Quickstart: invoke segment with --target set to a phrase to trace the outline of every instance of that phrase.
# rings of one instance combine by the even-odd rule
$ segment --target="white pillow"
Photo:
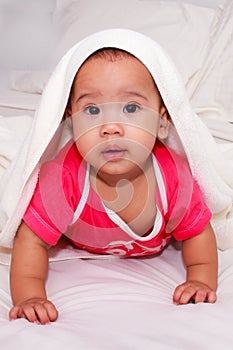
[[[165,48],[173,59],[185,82],[199,69],[202,63],[202,58],[207,46],[208,37],[211,24],[216,10],[188,4],[184,4],[174,1],[170,2],[161,0],[119,0],[115,1],[103,0],[93,1],[91,5],[87,0],[57,0],[54,15],[54,21],[57,31],[58,39],[55,57],[55,61],[58,61],[65,52],[78,41],[88,35],[94,32],[105,29],[118,27],[136,30],[150,36]]]
[[[21,71],[12,71],[11,74],[10,80],[11,80],[10,84],[10,88],[17,91],[21,91],[23,92],[41,94],[48,80],[50,74],[49,71],[23,71],[19,70]]]

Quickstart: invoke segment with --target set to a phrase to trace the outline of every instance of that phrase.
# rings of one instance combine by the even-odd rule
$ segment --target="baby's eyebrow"
[[[125,91],[124,94],[124,96],[128,96],[126,97],[130,96],[128,97],[135,96],[141,98],[145,99],[143,100],[148,100],[146,96],[143,94],[139,92],[135,91]]]
[[[90,92],[91,93],[86,92],[88,93],[83,93],[79,96],[78,97],[76,100],[76,104],[78,101],[79,103],[81,99],[82,100],[86,98],[94,98],[100,96],[101,94],[97,92],[92,92],[94,93]]]

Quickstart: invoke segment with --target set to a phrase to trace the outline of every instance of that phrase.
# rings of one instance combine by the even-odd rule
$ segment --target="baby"
[[[22,317],[26,318],[31,322],[46,324],[57,319],[58,312],[54,304],[47,298],[45,285],[48,271],[48,248],[56,244],[63,233],[79,248],[101,254],[114,254],[123,257],[141,257],[161,252],[173,237],[182,243],[182,252],[187,271],[186,281],[175,288],[172,302],[179,304],[206,302],[214,303],[216,299],[217,277],[218,264],[215,236],[210,224],[211,212],[204,202],[198,186],[192,176],[188,165],[184,159],[166,146],[164,142],[168,136],[171,119],[150,72],[142,62],[131,54],[121,49],[110,47],[94,51],[79,68],[73,82],[65,114],[66,118],[72,118],[73,140],[69,141],[59,152],[55,158],[45,163],[41,168],[37,186],[14,240],[10,279],[13,306],[9,314],[11,320]]]

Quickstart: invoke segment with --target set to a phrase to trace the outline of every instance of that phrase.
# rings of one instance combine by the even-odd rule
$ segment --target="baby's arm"
[[[216,242],[214,232],[209,224],[204,231],[199,235],[184,241],[182,247],[183,257],[187,270],[187,277],[185,282],[176,288],[173,297],[174,303],[179,304],[186,304],[192,300],[196,303],[201,302],[207,302],[214,303],[216,300],[217,278],[218,272],[218,262]]]
[[[23,221],[14,239],[10,277],[11,294],[14,306],[9,313],[10,320],[23,317],[32,322],[44,324],[57,320],[58,313],[54,305],[47,299],[45,287],[48,269],[48,247],[40,238],[36,236],[26,224]]]

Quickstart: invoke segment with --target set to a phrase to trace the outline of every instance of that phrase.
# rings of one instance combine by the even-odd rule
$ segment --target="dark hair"
[[[135,57],[135,56],[126,51],[121,49],[115,48],[105,47],[107,48],[102,48],[92,53],[87,59],[87,60],[97,58],[101,58],[106,60],[110,62],[114,62],[119,59],[130,58]]]

